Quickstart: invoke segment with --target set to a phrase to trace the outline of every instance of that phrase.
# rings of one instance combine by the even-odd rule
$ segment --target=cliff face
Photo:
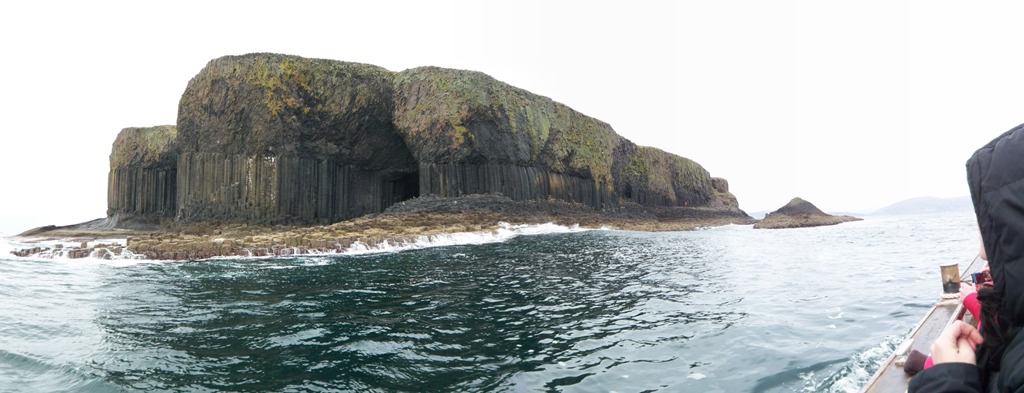
[[[711,196],[710,175],[693,161],[649,147],[639,147],[618,135],[608,124],[582,114],[564,105],[501,82],[479,72],[423,67],[400,72],[395,78],[395,125],[420,163],[421,193],[448,196],[500,191],[516,200],[552,198],[583,203],[596,208],[617,206],[620,198],[649,206],[684,206],[705,204]]]
[[[190,81],[180,101],[178,119],[182,155],[178,162],[179,218],[186,220],[239,220],[266,223],[327,223],[382,210],[392,203],[415,196],[417,166],[403,140],[392,127],[392,73],[377,66],[270,54],[216,58]]]
[[[176,126],[167,125],[147,128],[125,128],[118,135],[113,144],[110,156],[110,171],[108,177],[108,205],[107,216],[113,219],[116,225],[129,226],[136,224],[158,224],[168,221],[174,217],[176,205],[176,170],[179,151]]]
[[[262,223],[325,223],[382,211],[394,203],[420,195],[460,196],[498,191],[514,200],[551,199],[581,203],[596,209],[615,207],[629,200],[648,207],[705,206],[717,194],[707,171],[693,161],[653,148],[638,146],[620,136],[608,125],[549,99],[509,85],[478,72],[424,67],[393,73],[376,66],[273,54],[252,54],[214,59],[190,81],[180,101],[175,145],[180,152],[172,164],[164,163],[162,168],[174,171],[175,201],[159,206],[159,212],[175,211],[178,220],[240,221]],[[112,207],[130,195],[118,193]]]
[[[350,165],[369,170],[410,169],[416,164],[406,152],[405,143],[392,128],[392,73],[382,68],[370,65],[272,54],[243,55],[214,59],[189,82],[179,102],[178,125],[182,150],[192,152],[212,152],[250,156],[299,156],[314,159],[329,159],[343,165]]]
[[[637,146],[625,140],[622,153],[616,155],[615,182],[619,195],[645,206],[701,206],[706,204],[713,194],[712,179],[707,171],[694,161],[651,147]],[[722,192],[728,193],[727,187]]]
[[[395,78],[396,97],[394,123],[420,164],[420,193],[453,196],[477,193],[500,192],[516,200],[553,198],[584,203],[596,208],[616,205],[611,171],[615,148],[623,140],[607,124],[588,117],[551,100],[505,84],[479,72],[423,67],[400,72]]]
[[[599,182],[610,183],[613,150],[622,140],[607,124],[581,114],[552,100],[503,83],[479,72],[423,67],[400,72],[396,77],[395,125],[421,163],[447,163],[454,162],[508,164],[538,167],[569,175],[594,179]]]

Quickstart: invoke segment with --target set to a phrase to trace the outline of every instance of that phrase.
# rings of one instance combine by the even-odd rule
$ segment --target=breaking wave
[[[294,247],[291,256],[354,255],[395,252],[436,247],[467,245],[475,245],[504,242],[519,236],[571,233],[589,231],[594,229],[581,228],[577,225],[569,226],[564,226],[551,223],[541,224],[517,225],[499,221],[498,228],[492,231],[470,232],[460,232],[418,236],[411,241],[392,241],[386,240],[374,245],[358,241],[354,242],[346,249],[340,252],[322,252],[314,250],[305,251]],[[230,256],[228,257],[216,257],[211,259],[224,259],[279,258],[282,256],[267,256],[263,257],[245,256]]]
[[[449,233],[419,236],[410,241],[384,241],[373,245],[357,241],[341,252],[325,252],[295,248],[291,250],[290,256],[357,255],[394,252],[445,246],[474,245],[504,242],[519,236],[570,233],[594,230],[577,226],[564,226],[551,223],[542,224],[520,225],[499,222],[497,229],[490,231]],[[0,243],[0,255],[9,256],[13,251],[41,247],[40,251],[22,258],[28,260],[54,260],[54,259],[113,262],[125,262],[146,260],[144,255],[134,253],[128,248],[126,239],[98,239],[87,242],[9,237],[4,237]],[[280,255],[260,257],[251,256],[226,256],[210,258],[215,260],[232,259],[258,259],[280,258]],[[71,254],[75,248],[94,248],[87,257],[73,258]]]

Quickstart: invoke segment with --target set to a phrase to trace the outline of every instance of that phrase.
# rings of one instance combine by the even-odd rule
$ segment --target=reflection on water
[[[11,304],[12,312],[0,318],[0,380],[39,390],[110,391],[544,391],[855,391],[924,311],[941,288],[935,283],[937,260],[969,260],[976,239],[968,216],[867,221],[806,230],[755,231],[746,226],[680,233],[588,232],[522,237],[495,244],[445,247],[375,255],[162,263],[119,266],[0,260],[0,301]]]

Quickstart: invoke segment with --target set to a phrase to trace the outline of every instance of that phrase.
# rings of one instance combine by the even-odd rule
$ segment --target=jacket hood
[[[984,246],[991,270],[997,303],[985,308],[997,310],[996,320],[1000,331],[1008,332],[1012,335],[1024,325],[1024,123],[1006,132],[976,151],[967,163],[968,182]]]

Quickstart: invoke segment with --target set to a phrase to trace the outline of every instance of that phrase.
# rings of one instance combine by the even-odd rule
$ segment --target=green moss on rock
[[[110,156],[111,167],[137,166],[142,167],[174,167],[178,154],[177,137],[177,128],[172,124],[152,127],[140,128],[126,128],[120,131],[113,144]]]
[[[715,194],[710,176],[698,163],[654,148],[640,147],[618,135],[609,124],[582,114],[562,104],[502,82],[480,72],[429,67],[415,68],[396,73],[371,65],[275,54],[260,53],[214,59],[189,82],[179,104],[177,144],[181,151],[177,169],[180,186],[178,216],[200,221],[204,218],[254,220],[271,223],[328,222],[355,215],[378,212],[396,202],[421,193],[454,196],[481,193],[501,193],[515,200],[552,199],[580,203],[600,210],[626,202],[663,207],[706,205]]]
[[[143,128],[125,128],[118,135],[113,144],[110,156],[110,170],[108,176],[108,226],[133,227],[143,225],[155,225],[168,221],[174,215],[177,195],[176,182],[177,161],[180,155],[176,127],[171,125]]]
[[[706,204],[713,194],[712,179],[706,170],[694,161],[652,147],[638,146],[629,143],[620,148],[621,163],[617,165],[616,186],[621,192],[623,197],[644,205],[665,206],[700,206]]]
[[[610,185],[613,149],[621,139],[606,123],[586,116],[548,98],[508,85],[480,72],[427,67],[420,67],[398,73],[394,79],[396,98],[394,119],[396,128],[403,136],[419,161],[434,163],[482,162],[540,167],[556,172],[593,179],[596,183]]]
[[[382,170],[396,168],[407,170],[415,165],[400,136],[394,132],[392,125],[392,73],[380,67],[365,64],[261,53],[238,56],[228,56],[213,60],[190,81],[179,103],[178,123],[183,147],[186,151],[237,154],[249,156],[296,156],[331,160],[369,170]]]

